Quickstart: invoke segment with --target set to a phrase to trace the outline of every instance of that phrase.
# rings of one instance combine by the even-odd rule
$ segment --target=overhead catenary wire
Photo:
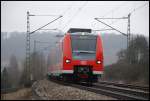
[[[67,11],[71,9],[73,5],[73,2],[72,5],[71,5],[60,15],[63,16],[67,13]],[[59,15],[29,15],[32,16],[61,16]],[[36,29],[39,30],[57,30],[55,29]],[[33,31],[34,32],[37,30]],[[60,24],[59,23],[59,25],[60,25]],[[46,25],[45,24],[45,26],[46,26]],[[32,33],[31,32],[31,34],[32,34]]]
[[[56,28],[52,29],[39,29],[42,30],[59,30]]]
[[[77,15],[78,13],[79,15],[79,11],[80,13],[83,8],[84,7],[85,7],[88,2],[87,0],[81,7],[79,7],[77,11],[75,12],[77,13],[74,13],[73,17],[66,23],[62,29],[63,30],[68,26]]]
[[[138,7],[133,9],[130,13],[131,14],[138,10],[142,8],[148,4],[150,3],[144,3],[146,4],[142,4],[142,5]],[[118,22],[118,21],[121,19],[113,21],[111,24],[108,25],[111,25]],[[123,15],[126,16],[128,14]],[[104,28],[106,28],[105,26]]]
[[[126,34],[122,32],[115,28],[114,28],[111,26],[99,20],[98,19],[100,18],[96,18],[94,19],[104,24],[105,25],[106,25],[120,33],[124,35],[124,36],[128,36]]]
[[[67,28],[67,24],[68,26],[77,15],[78,13],[79,15],[79,13],[87,3],[86,1],[81,7],[79,7],[75,14],[73,16],[73,18],[72,18],[67,22],[63,28],[63,30],[66,26]]]
[[[40,30],[46,26],[52,23],[62,17],[64,16],[59,16],[59,17],[48,23],[37,29],[29,33],[31,34],[39,30]]]
[[[130,42],[130,34],[132,34],[130,33],[130,16],[134,12],[144,7],[144,6],[146,6],[148,3],[145,3],[144,5],[142,4],[141,6],[138,7],[133,9],[135,9],[128,13],[128,28],[127,28],[127,35],[126,34],[122,33],[122,34],[127,36],[127,50],[129,45],[130,46],[129,43]],[[110,24],[109,25],[101,21],[99,21],[98,19],[95,19],[98,20],[99,22],[100,22],[110,27],[112,26],[109,26]],[[129,61],[130,61],[130,58],[129,58]],[[116,21],[115,22],[117,22],[118,20]],[[118,31],[119,33],[120,31]],[[114,22],[111,22],[114,23]],[[104,19],[104,18],[103,19]],[[106,18],[105,18],[106,19]],[[112,24],[111,24],[112,25]],[[112,27],[113,28],[113,27]],[[117,31],[117,30],[116,30]],[[132,36],[132,35],[131,35]]]
[[[74,4],[73,2],[68,8],[67,6],[67,9],[63,11],[64,12],[60,14],[64,17],[65,16],[67,12],[71,10]],[[59,26],[60,29],[61,29],[61,24],[62,18],[59,23],[60,28]],[[59,31],[60,31],[60,30],[59,30]]]
[[[29,16],[61,16],[59,15],[35,15],[31,14],[33,15],[30,14]]]
[[[108,12],[104,15],[102,16],[103,18],[112,12],[114,13],[115,12],[120,9],[123,5],[127,5],[128,2],[126,1],[122,3],[122,4]],[[112,24],[116,21],[119,21],[117,20],[113,21],[112,22],[110,25]],[[106,28],[106,26],[103,28],[101,29],[104,29]],[[120,19],[119,18],[119,20],[120,20]]]
[[[61,15],[65,16],[66,13],[70,10],[71,10],[74,4],[73,2],[68,8],[67,6],[67,8]]]
[[[119,8],[123,7],[121,6],[128,4],[126,2],[128,1],[123,2],[121,5],[120,5],[110,11],[109,11],[101,17],[104,17],[112,12],[117,12],[115,11],[119,10]]]
[[[91,30],[94,31],[102,31],[111,30],[115,30],[113,29],[101,29],[99,30]]]
[[[149,4],[150,3],[146,3],[132,10],[130,13],[131,14],[136,11],[140,9]]]

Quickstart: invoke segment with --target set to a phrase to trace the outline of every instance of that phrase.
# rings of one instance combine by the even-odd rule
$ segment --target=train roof
[[[84,35],[97,36],[97,34],[92,31],[92,29],[78,28],[71,28],[66,32],[72,35]]]
[[[70,33],[81,32],[86,32],[91,33],[93,31],[91,29],[87,29],[79,28],[71,28],[66,32]]]

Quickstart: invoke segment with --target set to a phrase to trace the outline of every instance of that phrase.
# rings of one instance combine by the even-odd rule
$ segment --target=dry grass
[[[6,94],[1,94],[1,100],[22,100],[29,99],[29,98],[32,94],[31,89],[29,88],[25,88],[21,89],[15,92]]]

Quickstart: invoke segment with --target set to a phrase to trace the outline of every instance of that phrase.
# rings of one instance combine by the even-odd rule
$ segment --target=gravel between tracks
[[[77,88],[61,85],[58,84],[47,80],[45,79],[46,80],[42,80],[38,81],[37,85],[36,86],[36,93],[44,99],[51,100],[115,100],[115,98],[109,97],[104,95],[98,94],[84,90],[81,90]]]

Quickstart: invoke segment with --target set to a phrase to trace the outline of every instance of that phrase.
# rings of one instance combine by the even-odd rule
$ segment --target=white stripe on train
[[[60,70],[58,71],[53,71],[50,73],[73,73],[73,70]],[[93,71],[93,74],[103,74],[103,71]]]

